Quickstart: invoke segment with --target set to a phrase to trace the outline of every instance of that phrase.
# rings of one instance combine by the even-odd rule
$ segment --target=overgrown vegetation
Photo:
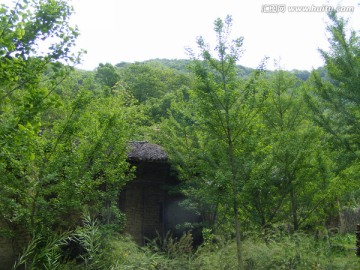
[[[353,235],[345,234],[345,228],[355,229],[355,210],[350,224],[344,225],[343,209],[358,209],[360,204],[359,166],[360,38],[357,32],[347,32],[346,22],[334,12],[329,13],[330,22],[327,30],[331,37],[329,51],[320,51],[326,62],[325,67],[311,72],[277,70],[272,72],[266,71],[266,58],[255,71],[239,66],[242,50],[242,38],[233,39],[231,35],[232,18],[216,19],[214,27],[218,40],[213,49],[201,36],[197,41],[198,50],[190,51],[191,60],[156,60],[138,63],[101,64],[93,71],[82,71],[71,67],[80,61],[79,55],[71,52],[79,32],[68,23],[72,10],[66,0],[20,1],[11,9],[1,4],[0,16],[0,237],[14,240],[18,234],[30,238],[12,269],[358,269],[359,261],[354,255],[355,240]],[[172,165],[180,180],[179,191],[187,197],[183,204],[200,214],[202,229],[204,242],[198,247],[193,246],[190,231],[177,240],[168,233],[165,238],[149,239],[147,247],[140,247],[121,233],[126,219],[117,206],[119,192],[134,175],[126,160],[127,144],[129,140],[149,140],[162,145],[170,156]],[[39,50],[40,46],[48,46],[48,50]],[[332,227],[339,227],[333,234]]]
[[[35,236],[29,245],[17,262],[14,269],[22,265],[29,269],[120,269],[160,269],[165,270],[176,269],[201,270],[222,269],[238,269],[235,251],[236,243],[232,240],[227,240],[220,235],[209,235],[205,242],[195,250],[192,244],[192,233],[186,233],[180,239],[172,238],[170,233],[164,238],[159,237],[149,242],[147,246],[141,248],[129,238],[103,229],[97,222],[86,217],[83,226],[78,228],[73,234],[66,234],[60,235],[56,238],[50,239],[44,244]],[[244,269],[354,269],[358,269],[359,259],[354,256],[354,235],[333,235],[328,232],[316,237],[303,233],[288,234],[280,231],[272,231],[272,235],[263,236],[254,234],[247,236],[243,242],[242,248],[244,264]],[[87,251],[75,260],[64,259],[61,249],[70,241],[75,241]]]

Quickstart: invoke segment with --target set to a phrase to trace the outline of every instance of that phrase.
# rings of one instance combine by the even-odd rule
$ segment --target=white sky
[[[196,49],[196,37],[201,35],[211,44],[215,43],[213,27],[214,20],[219,17],[224,19],[228,13],[233,17],[233,37],[243,36],[245,52],[238,64],[255,68],[266,55],[270,57],[268,68],[273,69],[273,60],[280,60],[281,67],[285,69],[303,69],[310,70],[324,64],[317,50],[321,48],[326,49],[328,45],[325,30],[326,12],[304,12],[292,13],[287,10],[283,13],[262,13],[262,6],[268,4],[286,4],[287,8],[292,5],[320,6],[324,5],[337,6],[354,6],[354,13],[344,12],[344,16],[350,17],[350,26],[356,30],[360,30],[360,0],[326,1],[316,0],[207,0],[83,0],[72,0],[75,12],[72,18],[74,24],[78,25],[81,34],[78,40],[78,47],[87,50],[87,54],[83,58],[83,64],[77,67],[85,69],[94,69],[101,63],[108,62],[114,64],[124,61],[128,62],[141,61],[157,58],[180,59],[189,59],[184,48],[189,47]],[[11,0],[1,0],[7,2]]]

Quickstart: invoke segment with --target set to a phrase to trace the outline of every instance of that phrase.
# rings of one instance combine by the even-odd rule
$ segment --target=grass
[[[145,270],[153,269],[162,270],[172,270],[176,269],[189,270],[237,269],[236,246],[235,241],[222,240],[221,236],[207,237],[207,241],[195,250],[192,246],[192,237],[190,233],[185,234],[179,239],[175,239],[169,234],[163,239],[159,237],[149,242],[148,246],[140,247],[128,237],[104,230],[91,220],[85,220],[83,228],[79,229],[72,235],[62,235],[57,239],[53,237],[48,241],[35,237],[18,261],[16,266],[21,266],[25,269],[41,269],[80,270],[87,269],[126,270],[130,269]],[[242,248],[244,263],[247,270],[275,269],[320,270],[360,270],[360,258],[355,256],[355,235],[327,235],[320,238],[303,233],[288,235],[275,232],[266,238],[255,236],[249,236],[243,241]],[[84,252],[75,260],[66,260],[66,256],[61,256],[59,247],[65,244],[69,238],[77,240]]]
[[[243,243],[243,255],[246,269],[274,269],[323,270],[335,270],[339,269],[354,270],[360,269],[360,260],[355,255],[354,247],[356,238],[352,235],[337,235],[318,239],[309,235],[300,233],[293,235],[275,235],[265,241],[257,237],[249,237]],[[190,247],[191,234],[185,234],[181,239],[172,239],[169,234],[164,240],[157,239],[153,241],[146,247],[138,247],[131,239],[121,236],[107,240],[108,247],[106,252],[108,260],[112,263],[112,269],[137,269],[141,270],[154,269],[208,270],[219,269],[237,269],[236,248],[235,242],[222,240],[218,237],[216,242],[206,243],[194,250]]]
[[[360,269],[360,262],[359,258],[355,257],[355,251],[349,248],[355,246],[355,237],[351,235],[341,236],[339,235],[322,239],[317,239],[309,235],[298,233],[299,234],[282,236],[278,235],[272,237],[265,242],[261,239],[256,237],[252,237],[245,240],[242,247],[244,260],[247,269],[302,269],[306,270],[311,269],[344,269],[355,270]],[[234,241],[230,241],[219,245],[216,250],[212,245],[209,250],[198,250],[196,261],[202,262],[197,265],[197,269],[236,269],[236,256],[235,252],[236,248]]]

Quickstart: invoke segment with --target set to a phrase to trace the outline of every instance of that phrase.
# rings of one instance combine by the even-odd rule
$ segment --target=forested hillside
[[[199,37],[187,60],[157,59],[132,63],[121,62],[117,64],[100,63],[94,71],[79,70],[75,66],[81,59],[81,54],[73,50],[79,31],[68,22],[73,10],[64,0],[33,1],[22,0],[13,9],[0,5],[0,238],[21,244],[21,252],[12,269],[357,269],[359,261],[355,256],[355,225],[359,222],[360,178],[360,37],[358,32],[349,32],[345,21],[335,13],[329,13],[330,23],[327,30],[330,37],[330,50],[321,52],[326,66],[312,71],[267,70],[266,59],[255,70],[241,66],[242,37],[232,38],[231,31],[232,18],[216,19],[213,26],[219,43],[208,46],[204,38]],[[183,205],[201,217],[201,223],[184,225],[191,231],[180,239],[172,239],[170,235],[150,241],[147,247],[138,247],[122,233],[125,217],[118,208],[117,202],[120,190],[135,176],[126,158],[128,141],[145,141],[161,145],[170,157],[172,171],[180,181],[177,191],[186,196]],[[203,243],[195,248],[192,244],[191,229],[201,228]]]

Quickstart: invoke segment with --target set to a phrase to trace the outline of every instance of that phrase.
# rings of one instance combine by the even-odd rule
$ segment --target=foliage
[[[71,51],[79,31],[68,23],[73,10],[66,0],[29,1],[19,0],[12,9],[1,4],[0,11],[0,154],[0,221],[6,223],[6,235],[14,236],[20,228],[32,239],[14,265],[14,269],[314,269],[356,269],[358,262],[350,253],[354,240],[352,236],[320,234],[338,206],[359,207],[359,99],[360,46],[358,33],[346,30],[346,22],[333,12],[329,14],[330,51],[321,51],[327,65],[309,75],[301,70],[265,72],[265,61],[256,71],[237,65],[242,52],[242,38],[231,40],[232,17],[215,20],[214,27],[218,42],[213,51],[201,36],[197,40],[199,55],[190,50],[191,60],[154,60],[141,63],[100,64],[95,71],[74,70],[71,66],[78,63],[80,57]],[[165,147],[181,181],[179,188],[186,198],[183,204],[199,213],[203,219],[204,244],[195,250],[190,232],[178,239],[174,239],[170,234],[150,241],[146,247],[138,247],[127,237],[120,234],[126,218],[117,208],[118,192],[133,176],[126,161],[127,141],[146,138],[150,131],[154,140]],[[74,244],[80,248],[80,254],[72,255],[68,247]],[[319,232],[316,238],[311,232]]]
[[[128,91],[140,102],[144,102],[151,98],[158,98],[165,93],[165,81],[163,78],[163,70],[160,68],[149,64],[141,63],[137,63],[127,66],[122,72],[122,79],[125,83]]]
[[[51,230],[56,237],[61,231],[71,230],[81,223],[80,217],[84,207],[89,207],[92,213],[98,216],[104,224],[114,223],[120,231],[119,213],[114,208],[119,190],[132,176],[126,161],[126,143],[133,134],[138,116],[137,110],[132,107],[132,98],[122,92],[110,97],[90,86],[95,77],[79,72],[69,75],[72,68],[59,62],[76,64],[76,60],[69,50],[78,34],[76,29],[69,26],[68,20],[72,10],[66,1],[18,1],[12,11],[2,5],[1,12],[1,58],[0,113],[0,171],[1,175],[0,218],[15,234],[20,227],[29,235],[35,234],[42,239],[51,239]],[[38,46],[44,38],[52,44],[46,54],[40,54]],[[34,246],[39,244],[35,237]]]
[[[12,269],[26,269],[59,269],[62,263],[63,256],[63,252],[62,248],[70,242],[71,238],[71,234],[67,232],[58,235],[54,234],[41,232],[42,233],[34,234],[31,240],[25,248],[14,265]]]
[[[162,65],[182,73],[187,73],[191,74],[191,70],[190,72],[189,67],[191,64],[192,59],[178,59],[174,60],[168,59],[154,59],[150,60],[144,61],[144,63],[153,63]],[[251,76],[254,70],[254,69],[239,65],[236,65],[237,73],[238,76],[245,79]],[[305,71],[300,71],[298,72],[306,74],[309,72]],[[120,66],[122,65],[118,65],[116,66]],[[125,63],[122,64],[125,65]]]
[[[120,76],[121,80],[120,83],[122,87],[137,99],[141,105],[143,105],[151,123],[158,123],[163,117],[167,118],[168,114],[167,110],[169,109],[171,101],[178,91],[185,91],[190,87],[192,80],[190,75],[184,71],[180,71],[167,67],[160,62],[154,61],[148,62],[138,62],[133,64],[129,64],[120,69]]]
[[[159,254],[163,254],[167,257],[171,259],[177,258],[178,259],[183,256],[187,257],[191,255],[193,251],[193,238],[191,232],[187,232],[182,235],[179,239],[173,238],[172,234],[169,230],[166,235],[162,238],[159,234],[155,239],[149,240],[146,246],[154,252]]]
[[[96,219],[92,219],[89,213],[85,212],[81,226],[78,227],[74,230],[63,233],[55,234],[47,229],[47,232],[41,231],[34,234],[31,240],[24,249],[18,260],[14,264],[13,269],[20,269],[22,266],[26,269],[63,269],[68,267],[72,267],[72,269],[110,269],[111,266],[107,265],[108,261],[103,250],[105,244],[102,239],[105,227],[100,226]],[[74,256],[74,250],[70,249],[70,253],[66,252],[70,246],[78,246],[82,253],[77,254],[77,263],[76,263],[70,259]]]
[[[333,237],[326,239],[316,239],[311,236],[298,233],[294,235],[284,235],[275,233],[267,243],[256,237],[250,237],[244,241],[244,260],[246,265],[246,269],[332,269],[356,269],[358,260],[352,253],[350,249],[345,248],[351,240],[347,237],[341,238]],[[236,259],[231,253],[231,249],[234,248],[235,243],[226,243],[219,244],[217,249],[209,253],[200,249],[197,257],[202,264],[199,269],[210,269],[215,266],[218,269],[235,269]],[[221,264],[226,262],[225,267]],[[341,250],[337,249],[341,246]]]
[[[120,79],[120,76],[116,70],[115,67],[108,63],[104,64],[100,63],[95,73],[95,79],[105,88],[104,91],[107,95],[113,92],[113,88]]]
[[[191,252],[188,248],[189,239],[188,235],[183,236],[184,241],[175,241],[169,237],[163,242],[168,244],[160,246],[150,242],[150,247],[139,248],[131,239],[118,235],[102,235],[102,229],[92,220],[85,228],[79,229],[76,235],[81,235],[83,244],[87,246],[88,252],[81,255],[89,258],[93,254],[91,261],[76,264],[75,261],[60,261],[53,269],[93,269],[123,269],[199,269],[203,270],[218,269],[237,269],[237,260],[233,250],[237,244],[233,241],[228,241],[214,235],[212,243],[206,243]],[[355,239],[354,235],[335,235],[327,234],[316,237],[299,232],[293,235],[289,235],[279,231],[273,231],[272,235],[268,236],[267,242],[255,234],[244,240],[243,249],[245,269],[345,269],[354,270],[358,268],[359,259],[355,256],[353,248]],[[51,249],[58,248],[61,242],[54,242],[50,245],[37,254],[38,263]],[[55,265],[59,260],[54,256],[48,257],[47,265]],[[161,247],[167,246],[166,251]],[[32,261],[28,260],[28,267]],[[95,248],[101,246],[101,249]]]
[[[41,136],[41,116],[49,107],[57,108],[60,104],[58,97],[52,94],[57,85],[61,82],[70,69],[59,62],[76,63],[77,59],[72,55],[71,49],[78,34],[77,30],[69,25],[68,20],[72,10],[66,1],[18,1],[12,11],[2,4],[0,25],[1,33],[0,51],[2,56],[0,62],[0,108],[1,112],[0,143],[1,147],[0,158],[0,172],[2,176],[0,182],[3,187],[0,202],[0,210],[1,216],[12,228],[21,223],[30,229],[36,213],[34,202],[38,195],[39,188],[38,179],[41,174],[41,154],[44,145]],[[39,51],[39,46],[44,39],[49,40],[49,48],[43,55]],[[48,77],[43,77],[46,72]]]
[[[235,231],[238,245],[239,267],[242,268],[242,262],[240,248],[240,228],[239,211],[241,203],[239,196],[244,185],[248,178],[253,146],[252,141],[258,113],[258,106],[262,98],[257,83],[260,71],[255,72],[253,76],[246,82],[240,81],[237,75],[236,63],[241,55],[242,37],[231,41],[230,36],[232,20],[229,15],[224,21],[217,19],[214,23],[214,27],[217,37],[217,42],[214,52],[218,55],[214,56],[202,37],[198,38],[197,42],[200,52],[198,57],[193,51],[189,51],[193,58],[192,70],[195,77],[195,83],[190,95],[190,101],[185,105],[184,100],[180,100],[180,109],[174,108],[172,117],[168,122],[173,124],[173,132],[180,132],[176,135],[182,134],[181,146],[176,150],[181,151],[177,156],[188,157],[183,165],[187,175],[186,192],[203,201],[202,205],[213,205],[213,210],[221,209],[225,215],[230,215],[235,223]],[[174,140],[178,136],[171,136]],[[187,105],[190,109],[184,109]],[[171,128],[166,130],[171,132]],[[165,139],[163,144],[167,144]]]
[[[83,249],[83,254],[80,254],[80,257],[83,263],[85,269],[105,269],[104,258],[101,257],[105,254],[101,254],[101,232],[96,220],[91,219],[90,215],[88,213],[83,216],[83,226],[78,228],[76,232],[74,238],[76,242],[80,244]]]
[[[72,63],[76,60],[72,54],[71,49],[78,35],[78,30],[70,25],[68,20],[73,10],[66,1],[61,0],[39,1],[32,0],[30,1],[17,1],[12,10],[4,5],[1,6],[1,48],[2,64],[10,64],[13,68],[21,63],[26,64],[29,59],[35,60],[37,57],[48,62],[54,62],[61,59],[66,62]],[[42,44],[46,40],[48,49],[40,54]],[[7,78],[12,79],[14,73],[10,72],[2,72],[2,75],[7,75]],[[41,64],[40,60],[34,63]]]
[[[303,106],[302,91],[302,85],[292,74],[282,71],[277,71],[266,79],[266,96],[261,113],[262,123],[258,131],[260,135],[257,139],[257,146],[255,154],[255,164],[251,173],[251,180],[245,185],[243,194],[244,200],[248,202],[245,206],[245,212],[250,220],[264,228],[278,222],[291,223],[295,231],[302,227],[314,226],[318,219],[324,218],[324,211],[332,205],[333,196],[323,190],[330,190],[331,183],[330,162],[327,150],[327,146],[321,139],[324,134],[312,124]]]
[[[359,113],[360,103],[358,87],[360,75],[360,41],[358,33],[354,31],[347,31],[346,21],[342,18],[339,18],[337,12],[331,12],[329,15],[330,22],[328,28],[330,47],[329,51],[319,50],[326,63],[325,68],[330,80],[323,80],[317,72],[313,72],[309,85],[309,92],[307,95],[307,101],[314,114],[314,122],[329,134],[328,140],[331,144],[332,155],[335,162],[334,171],[336,177],[335,181],[339,190],[339,197],[344,198],[343,202],[349,201],[354,202],[360,199],[356,199],[351,191],[359,189],[358,181],[359,171]]]

